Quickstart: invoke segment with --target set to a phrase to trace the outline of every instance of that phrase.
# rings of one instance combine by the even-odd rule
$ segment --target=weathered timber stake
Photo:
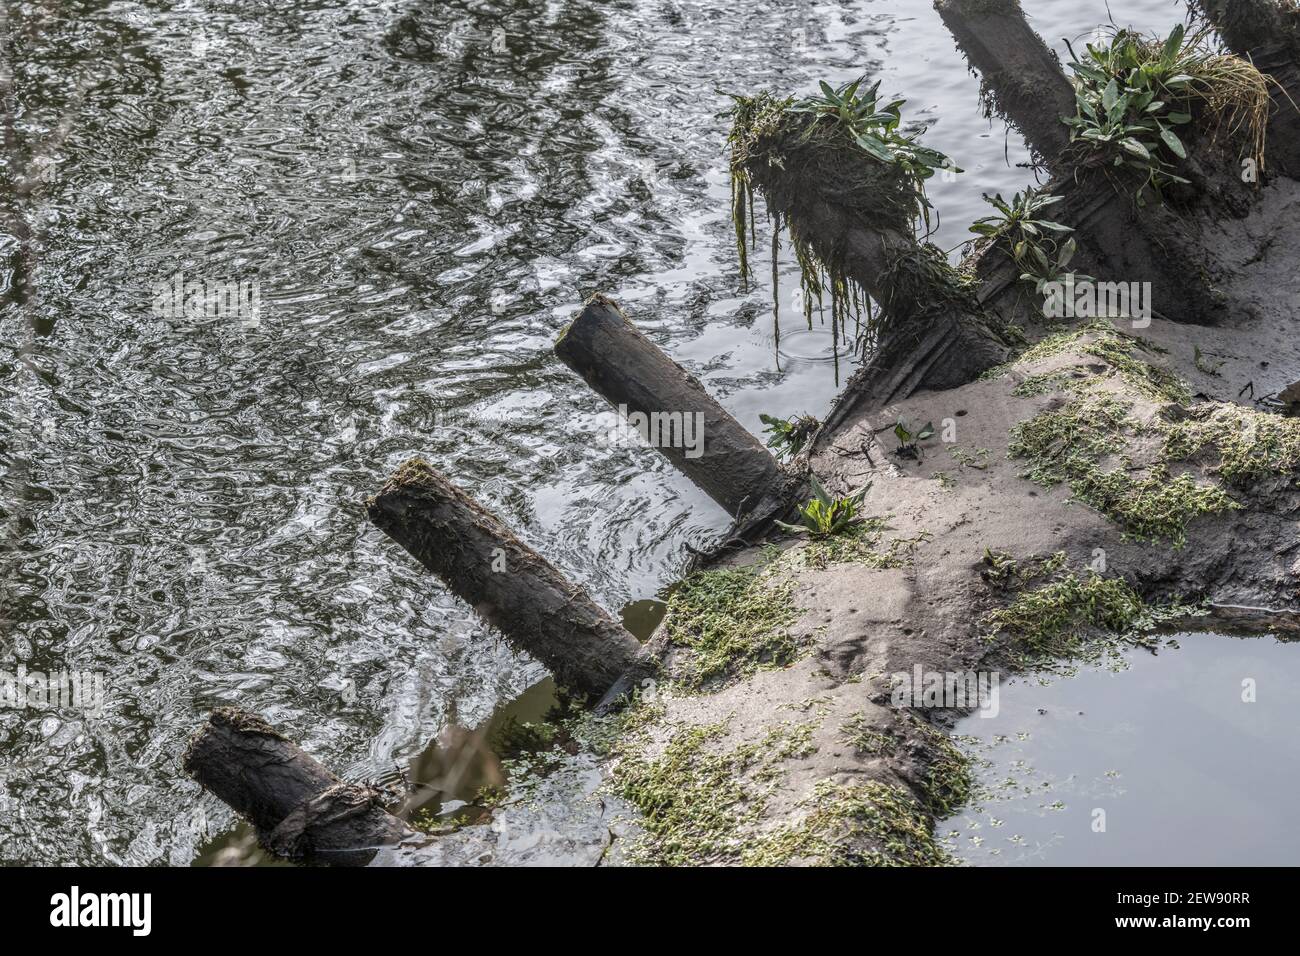
[[[707,392],[700,382],[658,348],[628,320],[613,300],[596,294],[554,344],[555,354],[605,399],[628,414],[646,416],[646,427],[642,432],[668,460],[732,516],[753,511],[785,484],[785,475],[771,452],[738,422]]]
[[[232,708],[220,708],[211,714],[208,721],[192,739],[182,761],[184,771],[256,827],[260,841],[270,850],[286,858],[344,865],[365,865],[379,849],[416,835],[403,821],[384,810],[381,792],[369,787],[344,782],[257,716]]]
[[[883,223],[869,224],[833,196],[819,195],[814,199],[786,191],[773,171],[756,165],[747,171],[766,199],[769,209],[796,234],[806,237],[820,261],[839,263],[845,275],[868,293],[890,318],[924,312],[923,321],[887,321],[870,363],[855,374],[832,413],[842,413],[865,402],[878,406],[901,400],[922,389],[944,389],[964,384],[1006,359],[1007,348],[990,329],[982,317],[955,306],[940,308],[925,300],[934,290],[927,287],[912,287],[898,281],[900,263],[917,262],[926,254],[912,233]],[[829,433],[830,417],[821,430]]]
[[[1284,10],[1278,0],[1192,0],[1191,5],[1211,23],[1232,52],[1253,62],[1256,67],[1275,81],[1270,87],[1271,107],[1267,136],[1267,164],[1294,178],[1300,174],[1300,29],[1300,11]],[[1266,157],[1254,157],[1261,165]]]
[[[1284,11],[1280,0],[1190,0],[1189,5],[1208,20],[1233,52],[1242,56],[1254,49],[1295,42],[1295,14]]]
[[[1060,118],[1074,115],[1076,109],[1073,88],[1063,72],[1059,60],[1027,22],[1017,0],[994,5],[985,0],[935,0],[936,9],[972,65],[982,75],[985,88],[999,111],[1019,130],[1040,162],[1054,169],[1069,140],[1069,131]]]
[[[546,665],[563,687],[599,699],[623,677],[649,671],[653,666],[639,643],[592,599],[510,531],[503,523],[420,458],[405,462],[367,504],[368,515],[375,524],[443,580],[449,588],[516,645]]]

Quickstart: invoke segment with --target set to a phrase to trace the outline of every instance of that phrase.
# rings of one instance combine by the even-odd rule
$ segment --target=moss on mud
[[[953,864],[951,857],[935,842],[930,814],[902,787],[873,781],[862,784],[844,784],[826,780],[818,784],[804,806],[804,818],[759,839],[742,855],[747,865],[778,866],[796,863],[824,866],[930,866]]]
[[[754,849],[755,825],[761,819],[772,792],[784,776],[783,760],[801,758],[812,752],[812,737],[818,722],[785,722],[771,726],[760,740],[727,748],[723,744],[729,721],[693,726],[668,727],[666,744],[651,757],[649,723],[662,717],[662,711],[643,710],[640,714],[621,719],[623,726],[612,754],[617,758],[612,777],[612,789],[641,812],[644,836],[630,852],[632,862],[659,865],[737,864]]]
[[[957,747],[946,731],[927,722],[913,713],[909,713],[909,718],[924,742],[924,776],[921,789],[926,807],[936,817],[948,817],[968,801],[973,787],[970,758]]]
[[[888,526],[883,518],[869,518],[837,534],[816,538],[789,552],[784,559],[789,567],[823,569],[833,564],[854,563],[877,569],[901,568],[910,565],[912,558],[911,551],[921,541],[929,536],[925,533],[907,538],[898,538],[882,543],[882,535]]]
[[[1070,399],[1012,428],[1007,456],[1030,463],[1025,477],[1045,486],[1067,483],[1075,498],[1117,522],[1127,534],[1140,539],[1168,539],[1177,547],[1185,542],[1188,525],[1199,516],[1229,512],[1243,507],[1226,488],[1247,492],[1264,477],[1295,475],[1300,468],[1300,421],[1230,405],[1185,406],[1191,400],[1186,385],[1167,370],[1141,358],[1153,348],[1103,322],[1053,334],[1027,349],[1012,365],[1022,365],[1072,351],[1101,359],[1109,371],[1084,374],[1077,369],[1053,369],[1021,381],[1014,394],[1023,397],[1063,391]],[[1165,406],[1161,414],[1145,424],[1131,416],[1132,404],[1100,387],[1110,376],[1117,376],[1142,396]],[[1179,467],[1195,458],[1209,461],[1208,473],[1223,484],[1201,481]],[[1141,444],[1150,446],[1144,460],[1138,460]],[[1011,365],[992,370],[994,376],[1009,372]]]
[[[1045,486],[1067,483],[1075,498],[1112,519],[1133,537],[1145,539],[1168,538],[1178,547],[1185,541],[1187,525],[1198,516],[1225,512],[1241,506],[1215,485],[1200,484],[1187,474],[1172,475],[1163,460],[1144,467],[1136,465],[1123,451],[1128,440],[1151,430],[1129,417],[1126,404],[1109,396],[1088,395],[1071,401],[1057,409],[1046,411],[1012,428],[1007,456],[1027,460],[1031,466],[1025,477]]]
[[[764,808],[765,798],[745,785],[744,776],[762,759],[756,744],[719,752],[712,748],[726,730],[725,723],[676,730],[659,756],[648,759],[642,746],[632,745],[625,749],[614,771],[614,790],[640,811],[646,836],[631,853],[634,862],[661,865],[692,865],[738,861],[742,851],[740,828],[756,821]]]
[[[781,668],[798,658],[802,645],[788,631],[798,615],[792,600],[794,581],[775,566],[713,569],[694,573],[682,581],[669,595],[663,627],[672,643],[691,652],[681,670],[680,681],[694,691],[727,679],[748,675],[761,668]]]
[[[787,778],[786,760],[804,758],[813,752],[813,734],[822,719],[806,722],[787,721],[770,726],[757,741],[727,746],[728,721],[696,726],[663,724],[663,708],[642,702],[612,722],[619,724],[611,754],[616,758],[611,777],[612,790],[639,810],[643,834],[629,852],[629,862],[652,865],[936,865],[951,862],[932,837],[933,812],[964,798],[965,758],[941,730],[910,717],[932,757],[926,760],[927,799],[919,800],[904,787],[877,782],[849,785],[823,779],[796,809],[796,821],[773,828],[763,826],[772,796]],[[889,738],[896,747],[908,745],[902,734]],[[663,744],[654,749],[651,738],[662,735]]]
[[[1300,420],[1231,405],[1206,405],[1195,406],[1183,420],[1167,425],[1163,459],[1171,462],[1203,457],[1211,460],[1210,472],[1228,485],[1243,490],[1266,478],[1277,476],[1295,476],[1300,469]]]
[[[857,714],[846,720],[843,729],[842,739],[859,753],[874,756],[889,756],[895,754],[902,743],[902,737],[892,730],[879,730],[870,725],[863,714]]]
[[[1011,361],[987,371],[981,377],[986,380],[999,378],[1015,368],[1072,351],[1101,359],[1109,365],[1115,374],[1149,398],[1184,404],[1190,400],[1190,393],[1185,384],[1167,369],[1144,360],[1140,355],[1156,356],[1161,350],[1139,338],[1120,331],[1108,320],[1095,320],[1083,325],[1054,332],[1026,348]],[[1030,377],[1017,388],[1015,394],[1022,396],[1040,394],[1052,390],[1051,386],[1059,383],[1069,386],[1070,371],[1057,370]]]
[[[1151,632],[1159,623],[1198,612],[1196,607],[1176,602],[1160,606],[1149,604],[1122,578],[1107,578],[1089,569],[1080,576],[1071,571],[1058,572],[1050,582],[1020,592],[1009,605],[987,614],[983,622],[990,639],[1008,638],[1010,651],[1020,666],[1045,666],[1060,661],[1094,658],[1110,647],[1149,644]]]

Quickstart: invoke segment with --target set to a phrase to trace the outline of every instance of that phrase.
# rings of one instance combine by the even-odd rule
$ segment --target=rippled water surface
[[[602,290],[755,431],[759,413],[822,413],[837,390],[827,331],[789,326],[774,353],[768,278],[742,291],[732,248],[719,90],[808,89],[870,71],[968,172],[932,188],[945,249],[960,243],[985,191],[1010,191],[1030,181],[1020,140],[978,114],[978,86],[927,0],[716,4],[662,0],[511,2],[5,2],[12,76],[0,312],[0,671],[93,671],[106,680],[103,712],[0,708],[0,860],[12,863],[188,863],[232,818],[177,770],[185,740],[215,704],[236,704],[265,715],[322,760],[354,779],[381,777],[413,762],[449,726],[473,727],[543,677],[366,523],[362,501],[407,456],[426,455],[610,608],[651,598],[677,575],[686,543],[700,545],[725,528],[726,516],[650,451],[602,442],[612,414],[551,356],[550,344],[587,294]],[[259,322],[154,314],[155,285],[180,280],[258,282]],[[1036,26],[1051,41],[1089,32],[1108,15],[1100,0],[1025,0]],[[1122,11],[1136,26],[1162,28],[1180,14],[1174,4],[1145,0]],[[796,277],[785,261],[781,283],[787,297]],[[14,196],[20,166],[30,188]]]

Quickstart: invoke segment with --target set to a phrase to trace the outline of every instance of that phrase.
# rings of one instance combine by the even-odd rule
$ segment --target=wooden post
[[[781,485],[784,477],[777,461],[764,444],[739,424],[707,391],[700,382],[658,348],[627,319],[613,300],[596,294],[555,342],[555,354],[623,415],[628,429],[634,429],[733,517],[752,511]]]
[[[985,89],[999,112],[1019,130],[1040,162],[1055,169],[1069,140],[1069,131],[1060,118],[1074,115],[1076,109],[1073,88],[1063,72],[1059,60],[1027,22],[1018,0],[1005,0],[995,5],[986,0],[935,0],[936,9],[972,65],[982,76]]]
[[[1191,0],[1190,6],[1212,24],[1233,52],[1245,56],[1249,51],[1295,41],[1296,14],[1284,11],[1278,0]]]
[[[271,851],[288,858],[345,865],[365,865],[380,848],[416,835],[403,821],[385,811],[380,793],[372,788],[344,782],[257,716],[230,707],[216,710],[191,741],[182,761],[184,771],[256,827],[261,842]]]
[[[517,646],[544,663],[565,688],[598,699],[625,676],[651,670],[653,665],[637,640],[600,608],[581,587],[575,586],[489,512],[420,458],[406,462],[366,504],[371,521],[442,579],[450,589]]]
[[[899,268],[928,254],[910,231],[886,223],[867,223],[832,195],[809,196],[786,189],[781,180],[783,172],[756,163],[745,170],[753,183],[763,194],[770,212],[794,233],[805,238],[821,262],[838,262],[846,276],[869,294],[886,315],[885,327],[869,365],[859,371],[843,392],[856,404],[866,382],[872,382],[871,404],[881,405],[903,400],[916,391],[952,387],[974,380],[979,374],[1005,360],[1008,351],[979,314],[951,305],[940,307],[924,298],[934,290],[897,281],[907,270]]]

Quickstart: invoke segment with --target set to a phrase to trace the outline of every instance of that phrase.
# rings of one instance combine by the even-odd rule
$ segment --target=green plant
[[[1202,351],[1199,346],[1194,346],[1194,364],[1197,369],[1205,374],[1218,377],[1220,374],[1219,370],[1227,361],[1210,362]]]
[[[819,83],[821,94],[794,101],[790,112],[810,114],[813,118],[803,134],[805,140],[815,136],[820,123],[829,122],[842,128],[867,155],[880,162],[893,165],[904,171],[917,192],[923,217],[929,226],[928,212],[931,207],[924,194],[924,184],[938,167],[961,172],[946,155],[919,143],[914,135],[900,133],[902,99],[881,104],[879,94],[880,80],[863,90],[865,76],[834,89],[824,81]]]
[[[928,422],[914,433],[900,420],[895,425],[893,432],[899,442],[899,446],[895,453],[901,457],[912,458],[919,458],[918,442],[928,439],[934,435],[933,422]]]
[[[1053,236],[1074,232],[1071,227],[1044,218],[1042,214],[1046,208],[1059,202],[1064,197],[1027,190],[1023,193],[1017,192],[1009,203],[999,194],[991,197],[985,193],[982,198],[997,210],[997,214],[980,218],[969,227],[972,233],[995,240],[1005,239],[1013,260],[1021,271],[1021,279],[1035,282],[1036,289],[1041,289],[1045,283],[1058,280],[1064,275],[1077,250],[1075,240],[1071,236],[1059,244]]]
[[[1143,205],[1148,186],[1158,194],[1164,185],[1189,182],[1175,171],[1188,154],[1187,145],[1179,131],[1198,117],[1210,145],[1241,135],[1251,156],[1262,162],[1265,131],[1270,102],[1266,78],[1246,60],[1215,52],[1212,30],[1203,27],[1190,33],[1180,24],[1162,42],[1122,28],[1115,31],[1109,44],[1087,44],[1084,57],[1071,50],[1077,110],[1076,116],[1064,119],[1084,152],[1098,157],[1097,162],[1134,170],[1142,177],[1136,200]]]
[[[983,567],[980,572],[981,578],[987,583],[994,587],[1005,588],[1018,579],[1018,562],[1009,554],[1003,551],[996,551],[986,548],[982,560]]]
[[[797,525],[776,521],[781,528],[794,533],[807,533],[815,537],[828,537],[839,533],[860,521],[858,511],[870,484],[848,498],[836,498],[831,496],[813,475],[810,482],[815,497],[798,509],[803,524]]]
[[[796,457],[820,426],[820,422],[814,417],[810,415],[797,416],[788,420],[760,413],[760,419],[765,426],[765,432],[771,433],[766,446],[772,449],[781,457]]]

